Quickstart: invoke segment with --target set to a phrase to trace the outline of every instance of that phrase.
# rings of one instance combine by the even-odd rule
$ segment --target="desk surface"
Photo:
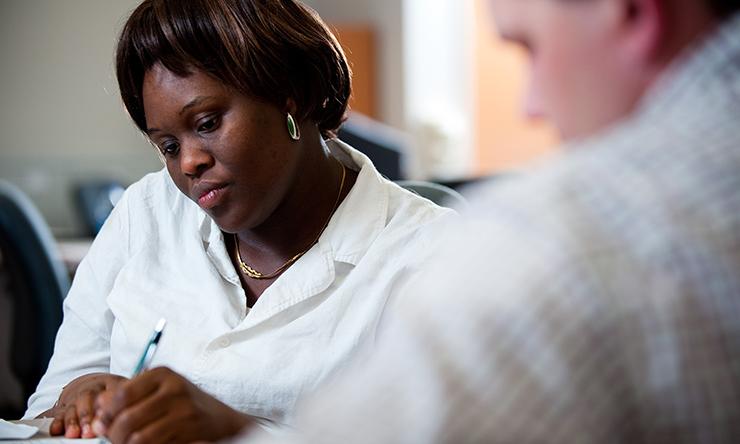
[[[82,444],[97,443],[109,443],[106,439],[99,438],[91,439],[66,439],[62,437],[51,437],[48,431],[52,421],[52,418],[40,418],[42,419],[20,420],[10,422],[38,427],[39,431],[32,438],[25,440],[0,440],[0,443],[4,444],[11,443],[24,443],[28,442],[41,443],[47,443],[51,444],[56,443]]]

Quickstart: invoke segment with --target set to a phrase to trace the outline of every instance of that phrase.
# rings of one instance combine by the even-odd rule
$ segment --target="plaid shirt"
[[[674,63],[629,119],[599,137],[568,148],[565,153],[504,184],[484,186],[472,200],[470,212],[430,268],[428,278],[410,287],[389,329],[380,338],[378,353],[305,405],[300,442],[364,443],[489,442],[516,443],[690,443],[740,442],[740,15],[736,15]]]

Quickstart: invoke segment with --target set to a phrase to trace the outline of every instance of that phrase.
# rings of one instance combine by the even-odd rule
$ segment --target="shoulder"
[[[387,191],[388,201],[388,207],[387,224],[409,224],[420,227],[430,224],[437,224],[453,220],[458,216],[457,212],[452,209],[440,206],[392,182],[385,179],[381,179],[381,186]]]
[[[442,207],[378,175],[377,187],[385,197],[388,206],[381,222],[382,228],[374,244],[379,247],[396,250],[399,255],[409,254],[416,258],[414,262],[421,263],[426,258],[426,254],[435,243],[447,236],[449,229],[459,217],[457,212],[449,208]]]
[[[658,173],[660,160],[647,160],[648,152],[645,145],[634,147],[634,139],[626,136],[623,131],[602,137],[598,142],[585,142],[578,146],[564,147],[560,153],[502,179],[495,179],[469,190],[470,211],[464,215],[465,224],[478,225],[481,231],[495,237],[521,238],[528,243],[556,248],[559,253],[580,256],[592,254],[622,254],[630,245],[638,242],[641,237],[652,235],[650,225],[659,225],[668,217],[663,208],[668,194],[675,193],[670,180]]]
[[[599,214],[594,214],[588,201],[581,201],[577,190],[580,180],[572,175],[571,167],[555,160],[510,178],[496,179],[482,184],[466,193],[470,205],[452,222],[445,227],[445,233],[432,243],[426,256],[430,258],[419,278],[414,281],[414,295],[402,309],[418,315],[420,302],[428,306],[421,315],[442,322],[454,310],[461,322],[487,322],[525,313],[552,310],[565,312],[573,307],[582,307],[584,311],[604,311],[604,302],[592,297],[599,283],[599,257],[619,257],[623,254],[618,245],[613,245],[599,233]],[[455,307],[439,311],[434,308],[450,304]]]
[[[448,257],[453,252],[470,276],[484,275],[479,286],[489,292],[517,292],[529,287],[541,294],[542,289],[562,285],[603,294],[607,289],[622,293],[629,287],[636,294],[644,293],[648,287],[664,285],[675,277],[664,268],[678,257],[691,258],[697,254],[688,239],[709,246],[719,246],[716,239],[727,239],[727,231],[720,222],[734,217],[720,207],[722,188],[728,182],[712,180],[708,164],[696,161],[702,149],[669,149],[670,138],[656,133],[655,126],[634,124],[565,149],[563,153],[505,179],[486,183],[469,192],[469,210],[463,213],[452,240],[445,250]],[[719,173],[726,166],[716,167],[717,177],[729,177]],[[489,280],[494,276],[501,276],[502,280]]]
[[[327,147],[347,165],[359,170],[358,178],[354,186],[350,204],[354,221],[372,226],[373,245],[388,248],[400,248],[401,244],[407,246],[402,250],[407,250],[412,247],[408,243],[422,238],[433,231],[440,232],[444,226],[457,217],[457,213],[451,209],[438,206],[432,202],[404,189],[381,175],[367,156],[340,140],[334,139],[327,142]]]

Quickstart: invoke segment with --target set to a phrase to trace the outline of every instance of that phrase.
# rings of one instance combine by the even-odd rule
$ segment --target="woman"
[[[332,137],[344,117],[350,92],[350,71],[340,46],[316,13],[294,0],[146,0],[132,13],[122,32],[117,50],[117,74],[123,102],[134,121],[159,151],[167,167],[129,187],[80,266],[65,305],[65,315],[49,368],[30,401],[26,417],[53,416],[52,433],[85,438],[101,432],[115,442],[137,442],[214,440],[229,436],[250,423],[290,425],[292,410],[302,394],[312,391],[372,342],[385,305],[423,264],[433,229],[452,214],[384,180],[365,156]],[[128,380],[158,318],[169,321],[151,366],[158,368]]]

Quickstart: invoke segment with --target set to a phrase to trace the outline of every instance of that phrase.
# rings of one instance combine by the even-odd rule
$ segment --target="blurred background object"
[[[121,104],[113,71],[113,52],[117,33],[122,25],[124,16],[137,5],[138,0],[29,0],[27,1],[0,1],[0,93],[3,98],[0,110],[0,177],[13,183],[26,193],[39,208],[57,237],[78,237],[87,235],[87,230],[75,201],[76,185],[96,178],[106,178],[128,184],[161,167],[156,154],[131,123]]]
[[[55,241],[43,218],[33,204],[23,193],[10,183],[0,180],[0,303],[3,309],[0,313],[0,350],[3,354],[0,360],[4,364],[0,370],[0,418],[19,418],[25,409],[25,401],[35,389],[40,378],[44,373],[53,350],[54,339],[62,318],[62,301],[69,288],[69,280],[60,258]]]
[[[546,153],[557,140],[551,130],[542,123],[527,122],[521,115],[519,101],[526,83],[524,59],[519,52],[497,38],[483,0],[306,0],[333,28],[346,51],[354,72],[354,90],[349,121],[339,135],[366,152],[389,179],[426,180],[456,186],[514,169]],[[57,238],[63,240],[62,251],[77,256],[84,255],[85,240],[95,234],[109,208],[104,183],[127,185],[162,166],[155,152],[130,121],[121,104],[113,71],[113,53],[118,32],[127,14],[140,2],[136,0],[30,0],[0,2],[0,92],[3,98],[0,122],[0,177],[18,186],[39,208]],[[79,187],[99,181],[99,191]]]
[[[517,168],[552,151],[558,141],[555,131],[543,121],[530,121],[523,116],[521,102],[527,82],[525,58],[519,49],[499,39],[484,0],[306,0],[334,29],[352,64],[356,90],[351,105],[353,109],[406,133],[408,148],[408,173],[410,178],[452,182],[456,183]]]
[[[339,138],[368,156],[381,174],[390,180],[400,180],[408,177],[408,141],[403,133],[357,112],[351,114],[338,133]]]
[[[76,190],[76,194],[80,217],[82,218],[86,232],[84,234],[90,237],[95,237],[102,227],[105,221],[117,202],[123,195],[125,188],[119,182],[110,180],[91,180],[77,185]]]

